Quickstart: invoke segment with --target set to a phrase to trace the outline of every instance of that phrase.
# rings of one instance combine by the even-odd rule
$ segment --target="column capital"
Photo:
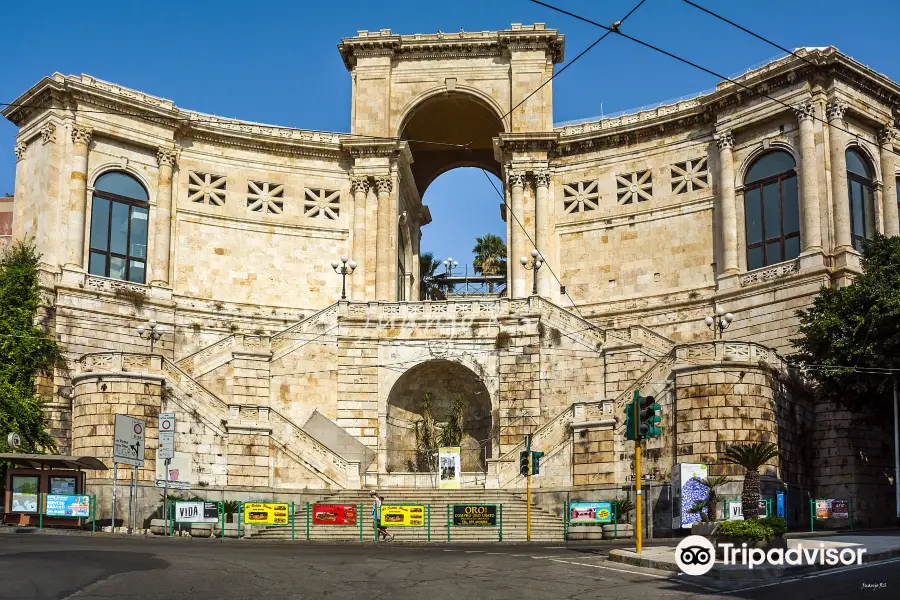
[[[92,140],[93,129],[82,125],[74,125],[72,129],[72,139],[75,144],[81,144],[88,146]]]
[[[368,176],[350,176],[351,189],[354,194],[360,192],[367,193],[370,188],[370,180]]]
[[[56,139],[56,126],[53,122],[48,122],[40,129],[43,144],[51,143],[55,143]]]
[[[393,186],[393,178],[390,176],[379,176],[375,178],[375,183],[378,194],[388,194],[392,192]]]
[[[734,145],[734,139],[733,134],[730,130],[726,130],[714,134],[715,141],[720,152],[726,150],[731,150]]]
[[[877,132],[877,141],[879,146],[890,149],[894,141],[898,136],[898,130],[894,127],[890,126],[886,126]]]
[[[826,113],[828,121],[830,122],[834,120],[839,121],[843,121],[847,107],[846,103],[837,99],[833,99],[828,101],[826,108]]]
[[[511,170],[507,172],[508,185],[511,187],[524,187],[525,183],[525,172],[518,171],[514,171]]]
[[[815,112],[814,103],[810,100],[806,100],[794,107],[795,116],[798,122],[811,121],[815,118]]]
[[[536,187],[549,187],[551,175],[549,171],[545,170],[539,170],[533,172]]]
[[[157,154],[157,162],[160,167],[165,166],[174,167],[177,159],[177,150],[173,148],[169,148],[159,147]]]
[[[16,157],[17,162],[24,159],[26,154],[27,146],[24,142],[19,142],[15,144],[14,149]]]

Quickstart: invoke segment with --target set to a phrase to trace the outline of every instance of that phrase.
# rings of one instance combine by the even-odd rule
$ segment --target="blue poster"
[[[569,504],[569,523],[612,523],[612,504],[609,502],[573,502]]]
[[[784,518],[786,510],[785,501],[785,493],[782,491],[776,491],[776,516]]]
[[[90,517],[90,496],[82,495],[60,495],[48,494],[46,497],[46,516],[71,517],[79,517],[86,518]]]

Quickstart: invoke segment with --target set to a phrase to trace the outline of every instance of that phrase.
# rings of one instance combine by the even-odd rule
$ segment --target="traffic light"
[[[635,412],[636,402],[633,401],[626,404],[625,409],[626,414],[625,417],[625,440],[635,441],[636,437]]]
[[[529,459],[530,451],[520,451],[520,474],[523,476],[529,476]]]
[[[532,451],[532,475],[537,475],[540,471],[540,460],[544,453],[545,452]]]
[[[661,407],[656,402],[654,396],[640,397],[640,418],[639,431],[641,439],[647,439],[659,437],[663,434],[659,424],[662,418],[657,414]]]

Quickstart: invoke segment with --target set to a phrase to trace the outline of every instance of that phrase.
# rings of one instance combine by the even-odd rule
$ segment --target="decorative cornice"
[[[92,140],[93,130],[92,128],[80,125],[73,125],[72,132],[72,137],[73,143],[89,146]]]
[[[52,122],[48,122],[42,127],[40,131],[42,139],[42,144],[52,143],[56,143],[56,125]]]
[[[18,142],[14,147],[17,162],[25,158],[27,149],[27,145],[23,142]]]
[[[714,137],[716,144],[720,152],[726,150],[732,150],[734,145],[734,137],[731,131],[723,131],[715,134]]]
[[[389,176],[380,176],[375,178],[375,183],[378,195],[385,194],[390,194],[393,189],[393,178]]]
[[[808,121],[812,122],[815,117],[815,106],[811,100],[807,100],[794,107],[795,116],[798,122]]]
[[[350,176],[351,189],[354,194],[359,193],[367,194],[371,186],[369,176]]]
[[[555,151],[559,143],[560,134],[553,130],[552,132],[514,133],[501,133],[496,144],[497,149],[507,152],[544,152],[551,153]]]
[[[524,187],[526,175],[525,172],[519,171],[508,171],[507,178],[508,184],[510,188],[518,186],[519,187]]]
[[[827,103],[826,112],[827,120],[830,122],[834,120],[843,121],[848,106],[842,100],[832,99]]]
[[[541,170],[533,172],[536,187],[549,187],[551,178],[550,172],[545,170]]]
[[[177,150],[173,148],[168,148],[160,147],[157,151],[157,162],[160,167],[165,166],[174,167],[177,159]]]

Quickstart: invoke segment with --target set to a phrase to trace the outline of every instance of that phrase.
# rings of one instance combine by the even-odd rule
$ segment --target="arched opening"
[[[747,253],[747,269],[752,270],[799,257],[801,245],[797,179],[794,158],[787,152],[778,150],[766,153],[755,160],[748,170],[744,182],[744,195]]]
[[[476,373],[464,366],[448,360],[436,359],[417,365],[402,375],[394,385],[388,397],[387,413],[386,468],[387,472],[428,472],[434,469],[433,454],[441,445],[460,445],[463,472],[483,472],[491,455],[491,404],[490,395],[483,381]],[[453,412],[460,406],[462,415],[461,435],[447,440],[442,434],[453,419]]]
[[[873,171],[868,161],[857,148],[848,148],[845,155],[847,167],[848,193],[850,205],[851,227],[852,238],[854,247],[857,251],[862,251],[862,244],[863,240],[873,237],[876,229],[875,216],[874,189],[875,185]]]
[[[492,140],[504,130],[504,123],[499,112],[486,101],[469,92],[454,91],[438,93],[422,100],[407,114],[400,129],[401,138],[408,140],[414,161],[411,168],[418,191],[431,212],[432,222],[423,228],[419,251],[420,299],[440,298],[455,293],[494,293],[503,289],[502,281],[485,281],[484,275],[505,276],[506,249],[506,226],[501,211],[503,185],[499,180],[500,166],[494,158]],[[502,260],[489,261],[486,273],[475,247],[488,248],[487,254],[493,256],[491,249],[502,248]],[[446,284],[454,277],[468,278],[461,284]],[[457,264],[443,264],[446,259],[453,259]],[[435,278],[435,286],[427,282],[428,278]],[[478,239],[487,237],[487,241],[479,243]]]
[[[141,183],[130,174],[120,171],[110,171],[103,174],[96,180],[92,197],[88,268],[90,274],[143,284],[146,279],[146,273],[149,203],[148,193]]]

